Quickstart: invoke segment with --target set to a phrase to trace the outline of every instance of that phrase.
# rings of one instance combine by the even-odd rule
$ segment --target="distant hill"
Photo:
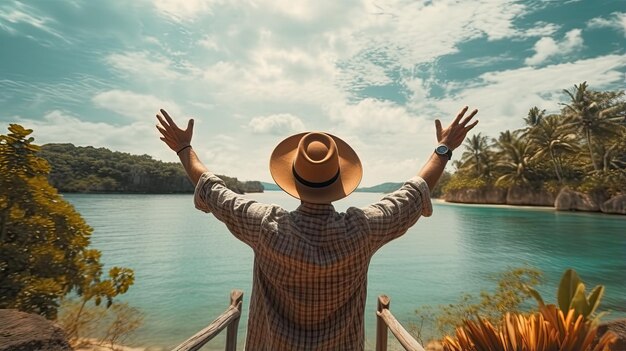
[[[282,189],[274,183],[262,182],[260,182],[263,187],[265,191],[281,191]]]
[[[370,187],[358,188],[354,191],[359,192],[382,193],[390,193],[394,191],[399,189],[404,183],[388,182]]]
[[[157,161],[148,155],[134,155],[127,153],[115,152],[105,148],[83,147],[77,147],[72,144],[44,144],[38,154],[48,161],[51,167],[49,178],[50,183],[62,192],[158,193],[193,193],[194,189],[182,166],[178,163]],[[241,182],[235,178],[219,175],[230,189],[238,193],[253,192],[263,192],[263,187],[259,181]]]

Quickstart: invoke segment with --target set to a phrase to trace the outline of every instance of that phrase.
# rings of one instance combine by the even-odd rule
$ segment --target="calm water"
[[[421,219],[407,234],[384,247],[374,256],[370,266],[366,321],[368,345],[373,345],[375,320],[374,314],[376,297],[383,293],[392,297],[391,309],[401,322],[407,323],[415,319],[413,311],[422,304],[454,303],[463,292],[474,293],[493,286],[489,276],[511,267],[527,265],[542,269],[548,281],[539,289],[549,301],[554,301],[556,286],[563,271],[569,267],[575,268],[589,287],[604,283],[607,291],[601,307],[612,311],[609,318],[626,316],[626,217],[578,213],[561,213],[545,209],[511,208],[456,205],[437,203],[432,217]],[[227,307],[230,289],[237,288],[244,290],[244,310],[247,311],[251,288],[252,250],[231,236],[226,227],[211,216],[194,209],[191,195],[106,195],[66,194],[65,198],[71,202],[94,229],[92,245],[103,252],[103,260],[108,266],[119,265],[135,269],[136,283],[122,299],[143,310],[146,316],[144,327],[134,340],[135,345],[174,346],[205,326]],[[296,209],[298,202],[280,191],[249,195],[259,201],[278,204],[288,209]],[[379,199],[380,194],[356,193],[334,205],[338,211],[343,211],[349,206],[364,206]],[[240,336],[245,336],[245,313],[240,328]],[[221,347],[221,340],[215,339],[215,347]]]

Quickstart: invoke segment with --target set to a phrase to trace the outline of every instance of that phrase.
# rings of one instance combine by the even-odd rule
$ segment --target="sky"
[[[562,91],[586,80],[595,91],[626,88],[626,0],[539,1],[491,0],[452,1],[448,0],[401,1],[367,0],[136,0],[132,1],[52,0],[0,0],[0,124],[4,134],[9,123],[19,123],[32,130],[37,144],[54,142],[99,147],[136,154],[147,154],[164,161],[177,161],[176,155],[160,141],[154,114],[163,107],[183,126],[191,116],[195,119],[193,147],[210,170],[245,180],[271,181],[268,165],[272,148],[289,135],[306,131],[325,131],[348,142],[358,154],[365,168],[361,186],[408,179],[416,174],[437,145],[434,124],[436,117],[448,123],[464,105],[479,109],[479,125],[472,131],[495,137],[503,130],[520,128],[531,106],[557,113],[566,97]],[[458,160],[461,149],[452,156]]]

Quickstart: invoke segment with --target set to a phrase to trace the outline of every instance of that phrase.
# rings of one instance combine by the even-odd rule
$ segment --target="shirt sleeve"
[[[207,213],[211,213],[219,220],[225,224],[233,235],[254,249],[260,236],[263,221],[274,206],[272,205],[261,204],[236,193],[227,188],[224,181],[210,172],[205,172],[200,178],[196,186],[194,196],[194,203],[196,208]]]
[[[432,214],[432,205],[428,185],[421,177],[416,176],[408,181],[399,189],[392,193],[388,194],[379,201],[367,207],[362,209],[366,219],[369,229],[369,238],[372,250],[375,251],[390,241],[399,237],[405,233],[422,215],[427,217]]]

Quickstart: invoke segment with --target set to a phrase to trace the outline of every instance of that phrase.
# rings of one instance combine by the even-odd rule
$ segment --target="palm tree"
[[[578,85],[574,85],[574,89],[570,91],[566,89],[564,91],[570,98],[570,103],[565,105],[563,112],[568,120],[567,125],[583,133],[586,140],[592,164],[596,172],[599,169],[594,156],[593,145],[593,138],[600,137],[616,134],[616,126],[619,122],[624,120],[624,103],[619,100],[623,96],[623,92],[615,93],[598,93],[587,90],[588,86],[586,81]]]
[[[520,137],[517,131],[513,132],[507,131],[501,133],[499,138],[495,142],[497,148],[499,149],[498,154],[498,161],[496,165],[501,176],[496,181],[496,185],[506,184],[521,185],[530,185],[530,169],[529,164],[531,160],[535,147],[527,138]]]
[[[535,106],[530,109],[527,116],[524,120],[528,128],[532,128],[540,124],[543,119],[545,115],[546,110],[545,109],[541,110],[539,110],[539,108]]]
[[[537,151],[532,159],[541,159],[548,156],[550,161],[553,165],[555,173],[559,182],[562,183],[562,164],[561,155],[565,153],[574,151],[576,148],[576,136],[567,130],[563,125],[560,115],[551,115],[544,118],[533,128],[528,133],[529,140],[537,147]]]
[[[461,169],[471,170],[476,176],[486,176],[487,178],[491,177],[492,167],[492,163],[488,141],[488,137],[479,133],[466,139],[464,144],[465,150],[462,155],[460,164],[458,168]]]

